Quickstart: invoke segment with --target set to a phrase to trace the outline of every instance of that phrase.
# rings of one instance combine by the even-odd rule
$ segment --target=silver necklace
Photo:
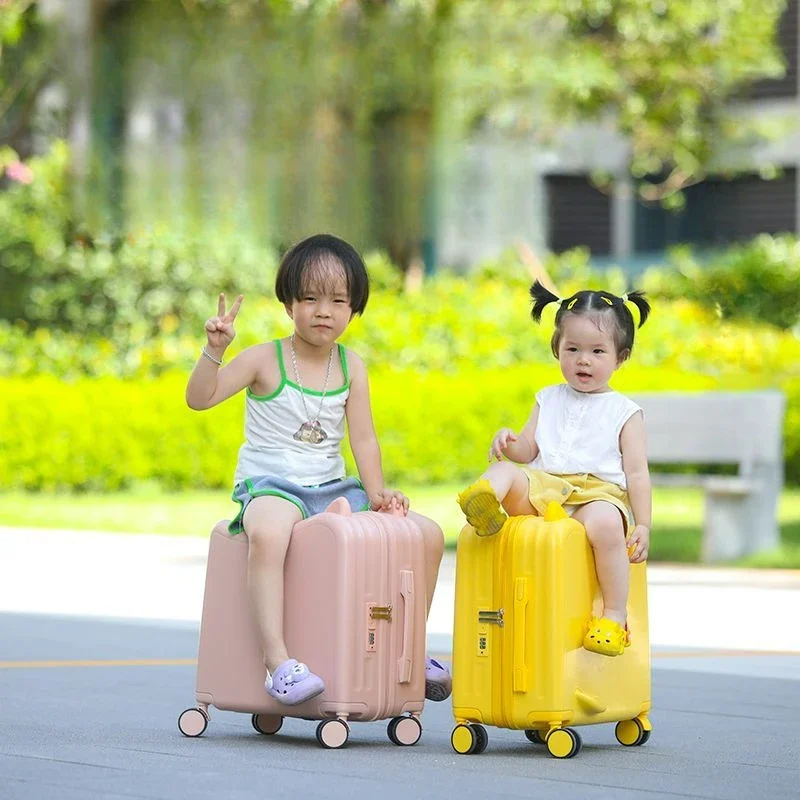
[[[292,436],[296,440],[317,445],[327,439],[328,435],[322,427],[319,421],[320,415],[327,390],[332,364],[334,345],[330,350],[324,384],[317,413],[312,421],[306,401],[305,394],[298,369],[294,344],[294,333],[290,338],[290,353],[295,377],[300,390],[301,397],[306,416],[306,420]]]

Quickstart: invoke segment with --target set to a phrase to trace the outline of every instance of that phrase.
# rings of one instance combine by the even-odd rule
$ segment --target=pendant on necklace
[[[293,434],[293,438],[298,441],[314,444],[319,444],[329,437],[321,426],[319,420],[314,420],[313,422],[309,421],[304,422],[297,431]]]

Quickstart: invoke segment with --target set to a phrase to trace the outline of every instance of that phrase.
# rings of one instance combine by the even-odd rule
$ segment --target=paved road
[[[1,800],[127,798],[221,798],[346,797],[363,792],[389,798],[508,797],[613,798],[747,798],[767,792],[770,798],[797,798],[800,779],[800,572],[728,571],[650,567],[650,615],[653,646],[653,737],[644,748],[620,748],[610,725],[581,728],[585,747],[576,759],[556,761],[512,731],[489,729],[490,746],[483,756],[457,757],[448,744],[452,721],[449,704],[428,704],[423,715],[424,738],[415,748],[401,749],[387,742],[384,723],[355,724],[346,751],[322,751],[314,741],[314,723],[288,720],[276,738],[256,735],[246,715],[215,711],[204,738],[187,740],[176,729],[177,713],[193,704],[194,665],[206,543],[203,539],[0,529],[0,796]],[[444,563],[428,637],[433,650],[448,651],[451,629],[453,561]]]

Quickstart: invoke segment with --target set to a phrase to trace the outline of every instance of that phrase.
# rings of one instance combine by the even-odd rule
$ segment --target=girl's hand
[[[409,506],[409,500],[402,492],[385,488],[374,494],[370,500],[370,509],[374,511],[384,511],[388,512],[397,511],[401,511],[405,516],[408,512]]]
[[[493,438],[489,453],[489,461],[491,462],[493,458],[500,462],[505,451],[509,444],[516,442],[519,438],[510,428],[502,428]]]
[[[239,295],[227,313],[224,293],[220,293],[218,301],[218,315],[206,321],[205,328],[209,348],[221,354],[228,347],[235,337],[234,322],[243,300],[243,295]]]
[[[629,559],[631,563],[640,563],[646,561],[648,554],[650,533],[649,528],[643,525],[636,525],[627,542]]]

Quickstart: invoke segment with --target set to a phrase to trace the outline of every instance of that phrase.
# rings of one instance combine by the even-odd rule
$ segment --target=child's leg
[[[515,516],[536,514],[529,500],[529,481],[526,473],[513,463],[505,461],[492,463],[478,480],[462,492],[458,497],[458,501],[468,521],[475,529],[478,535],[491,535],[499,531],[509,514]]]
[[[435,521],[409,510],[408,517],[417,524],[423,535],[426,563],[426,573],[425,577],[426,589],[426,615],[430,612],[431,607],[444,547],[444,538],[442,530]]]
[[[497,498],[510,516],[534,515],[537,513],[530,502],[529,495],[530,484],[528,477],[522,469],[512,462],[505,461],[492,463],[482,475],[480,479],[485,479],[491,484]]]
[[[293,527],[303,516],[295,504],[276,496],[262,496],[252,500],[245,509],[243,525],[249,541],[248,564],[248,584],[253,611],[260,637],[266,671],[265,689],[273,698],[287,705],[299,704],[323,692],[325,688],[324,681],[304,664],[290,658],[285,645],[283,629],[284,594],[284,563]]]
[[[438,524],[432,520],[410,510],[408,515],[419,527],[423,535],[426,561],[426,614],[429,614],[435,589],[444,547],[444,539],[442,531]],[[431,657],[426,657],[426,680],[425,695],[428,700],[442,701],[451,695],[452,688],[452,678],[447,667]]]
[[[252,608],[260,637],[265,667],[272,672],[289,658],[284,640],[283,627],[284,593],[284,561],[294,525],[302,519],[302,514],[296,505],[282,498],[273,496],[256,497],[247,505],[243,519],[243,526],[249,542],[248,561],[248,587]]]
[[[629,561],[626,546],[623,520],[619,510],[613,504],[603,501],[595,501],[582,506],[575,511],[573,518],[583,524],[594,553],[597,577],[603,599],[603,617],[614,621],[624,627],[627,617],[627,603],[629,587]]]

